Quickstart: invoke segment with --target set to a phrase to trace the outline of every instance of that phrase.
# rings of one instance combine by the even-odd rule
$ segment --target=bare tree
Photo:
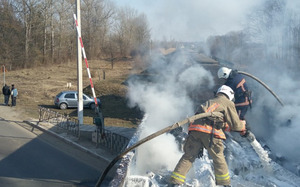
[[[249,15],[246,29],[240,32],[229,33],[223,36],[211,36],[207,42],[210,47],[211,55],[231,61],[237,62],[237,60],[246,64],[251,61],[259,61],[269,66],[274,65],[280,65],[284,63],[287,67],[293,69],[300,68],[299,61],[300,54],[299,51],[299,30],[300,26],[299,13],[287,9],[286,2],[282,0],[268,0],[264,2],[263,6],[259,7]]]
[[[42,40],[43,34],[43,21],[41,11],[42,5],[40,1],[38,0],[17,0],[15,1],[16,9],[17,13],[18,13],[17,17],[21,20],[24,25],[25,35],[25,42],[24,46],[25,50],[25,57],[23,65],[23,67],[27,67],[30,66],[36,62],[40,60],[41,53],[40,50],[42,44],[43,46]],[[28,63],[30,62],[31,64]]]
[[[52,23],[54,32],[56,32],[56,38],[55,48],[53,49],[55,56],[56,60],[58,58],[61,63],[67,60],[75,59],[76,55],[75,56],[76,46],[75,48],[76,42],[76,31],[74,27],[74,25],[73,16],[75,7],[74,6],[74,2],[69,0],[56,0],[54,5],[54,9],[53,24]]]
[[[119,10],[117,18],[113,28],[113,30],[119,50],[121,56],[125,56],[129,55],[132,51],[136,50],[139,48],[145,48],[150,45],[150,30],[148,27],[148,25],[146,17],[144,14],[139,14],[136,10],[126,7],[124,8]]]
[[[23,29],[22,24],[18,19],[16,16],[12,2],[8,0],[0,0],[0,15],[1,19],[0,26],[0,44],[1,42],[0,49],[1,53],[0,54],[0,59],[2,64],[10,65],[14,65],[14,66],[19,64],[22,63],[24,47],[23,49]]]
[[[87,55],[91,58],[99,57],[99,53],[101,53],[101,49],[103,48],[104,42],[109,36],[108,37],[109,28],[108,28],[111,22],[111,20],[115,12],[115,8],[110,3],[105,0],[86,0],[82,1],[84,2],[82,6],[82,25],[83,35],[85,43],[85,47],[87,50]]]
[[[2,38],[0,37],[3,51],[11,51],[11,57],[7,57],[7,53],[3,53],[1,57],[15,63],[22,67],[29,67],[42,64],[75,59],[76,47],[75,49],[76,37],[76,31],[74,25],[73,15],[75,11],[74,0],[46,0],[42,1],[38,0],[0,0],[0,13],[3,19],[1,23]],[[139,14],[136,10],[128,8],[116,9],[115,5],[109,0],[82,0],[82,36],[88,57],[92,59],[107,57],[114,59],[118,56],[126,56],[145,53],[149,47],[150,33],[145,15]],[[8,48],[3,38],[8,36],[16,41],[11,45],[16,44],[20,50],[12,50]],[[8,29],[15,29],[13,33],[8,33]],[[15,32],[15,38],[11,35]],[[18,61],[14,60],[18,57]],[[11,25],[5,23],[12,23]]]

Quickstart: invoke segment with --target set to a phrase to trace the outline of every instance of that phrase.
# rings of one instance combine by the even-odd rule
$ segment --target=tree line
[[[245,27],[242,31],[231,32],[225,35],[219,36],[210,36],[207,42],[211,56],[217,57],[223,59],[233,62],[238,63],[237,65],[241,66],[249,64],[253,62],[258,62],[262,65],[270,66],[280,66],[292,70],[300,70],[300,17],[299,12],[294,10],[290,5],[289,7],[286,0],[265,0],[262,6],[258,7],[249,14],[246,22]]]
[[[75,0],[0,0],[0,57],[1,63],[14,68],[26,68],[53,63],[63,63],[76,60],[77,56],[77,41],[76,30],[73,18],[76,9]],[[256,61],[271,65],[284,64],[291,69],[300,69],[300,24],[299,13],[287,6],[286,0],[265,0],[262,6],[258,7],[249,15],[243,30],[233,32],[220,36],[210,36],[206,42],[208,49],[208,55],[236,63],[241,66]],[[158,45],[165,48],[178,46],[178,42],[174,39],[170,41],[151,42],[150,29],[145,14],[137,12],[137,10],[127,7],[118,7],[109,0],[81,0],[81,33],[87,57],[90,60],[107,58],[113,61],[117,58],[139,55],[143,57],[150,53],[150,47],[154,48]]]
[[[77,40],[76,29],[74,24],[73,15],[76,11],[76,5],[74,0],[0,0],[0,15],[1,19],[0,26],[0,56],[1,64],[15,68],[25,68],[52,63],[62,63],[75,60],[77,57],[77,49],[76,44]],[[81,34],[88,59],[110,58],[112,60],[118,57],[124,57],[135,54],[144,55],[150,46],[150,31],[146,16],[129,7],[117,8],[113,2],[107,0],[81,0]]]

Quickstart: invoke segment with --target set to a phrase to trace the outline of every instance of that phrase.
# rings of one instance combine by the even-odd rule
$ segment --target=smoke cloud
[[[145,121],[138,127],[141,131],[140,138],[141,139],[155,132],[184,119],[194,114],[195,105],[189,96],[189,94],[193,89],[201,87],[206,89],[214,86],[213,77],[211,73],[207,71],[201,66],[197,64],[193,64],[187,68],[183,65],[186,60],[184,55],[178,55],[170,62],[166,62],[164,58],[155,58],[153,65],[150,69],[156,74],[152,74],[153,81],[146,83],[143,81],[134,81],[129,83],[129,89],[128,96],[132,106],[138,105],[145,113],[146,117],[143,121]],[[146,143],[138,148],[136,156],[136,161],[135,174],[144,174],[150,171],[156,172],[162,169],[173,170],[176,164],[179,160],[182,154],[179,149],[179,145],[177,144],[173,135],[169,134],[165,134]]]
[[[300,138],[299,134],[300,130],[299,122],[300,116],[299,112],[300,106],[300,100],[298,96],[300,94],[298,72],[300,67],[296,65],[299,61],[299,57],[292,56],[294,50],[292,46],[297,46],[296,42],[286,39],[290,31],[286,28],[292,28],[297,14],[299,19],[300,2],[291,1],[275,1],[280,4],[278,11],[271,12],[273,22],[266,31],[258,33],[259,35],[250,32],[252,39],[260,38],[259,43],[263,46],[260,51],[263,51],[263,58],[259,59],[252,59],[251,63],[247,64],[247,71],[252,74],[258,77],[270,87],[283,102],[285,106],[281,106],[277,100],[264,88],[257,83],[249,80],[251,88],[254,94],[254,100],[253,107],[246,117],[250,121],[250,125],[253,131],[258,138],[267,144],[271,150],[273,158],[290,170],[297,174],[297,168],[300,164],[300,150],[297,149]],[[267,23],[263,23],[256,24],[256,28],[266,28]],[[259,11],[264,7],[257,7]]]
[[[187,1],[170,0],[160,1],[156,0],[148,1],[123,1],[123,3],[145,13],[148,17],[153,39],[157,40],[172,39],[179,41],[197,41],[202,40],[212,35],[222,35],[230,31],[245,30],[248,35],[249,43],[256,44],[261,47],[258,51],[263,55],[254,54],[247,60],[248,64],[243,64],[244,70],[258,77],[274,91],[284,103],[284,107],[263,87],[253,80],[246,78],[250,88],[253,92],[253,106],[246,116],[252,130],[261,142],[266,143],[273,153],[273,159],[281,157],[282,164],[296,173],[296,169],[300,164],[300,151],[297,147],[300,141],[299,108],[300,110],[299,66],[295,66],[299,61],[299,52],[291,53],[287,52],[295,43],[287,41],[287,28],[294,26],[299,23],[300,2],[292,0],[272,1],[251,0],[245,1],[230,0],[226,1],[218,0],[213,1],[205,0],[199,1],[195,0]],[[144,124],[142,137],[146,136],[192,114],[195,105],[189,98],[187,93],[196,87],[206,85],[213,86],[213,76],[199,67],[195,66],[181,72],[185,59],[178,58],[171,64],[167,64],[161,56],[153,60],[153,66],[159,77],[155,77],[160,81],[154,83],[144,84],[136,82],[130,84],[130,90],[128,94],[132,106],[137,105],[149,116]],[[138,161],[143,162],[145,158],[143,151],[149,155],[154,146],[164,147],[152,155],[158,154],[162,158],[175,156],[170,163],[162,163],[153,156],[148,162],[156,166],[156,164],[173,169],[175,162],[182,153],[176,153],[176,145],[166,147],[162,142],[169,141],[167,145],[173,144],[172,136],[166,136],[151,142],[140,150]],[[284,2],[283,10],[271,16],[272,20],[264,22],[267,17],[258,22],[263,15],[256,14],[257,19],[248,17],[249,13],[258,12],[263,13],[269,11],[262,8],[265,2]],[[139,169],[144,171],[152,165],[144,165]],[[251,27],[261,32],[254,33],[247,27]],[[239,49],[237,53],[243,53],[243,49]],[[293,62],[286,60],[292,58]],[[283,58],[287,55],[291,58]],[[274,13],[270,11],[270,15]]]

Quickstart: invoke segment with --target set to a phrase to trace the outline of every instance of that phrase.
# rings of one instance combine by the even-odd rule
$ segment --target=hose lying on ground
[[[283,103],[276,94],[263,82],[256,77],[248,73],[242,71],[238,71],[238,73],[248,76],[255,80],[265,87],[278,101],[283,107],[284,105]]]
[[[208,113],[203,113],[195,115],[191,117],[185,119],[172,125],[158,131],[142,139],[135,144],[128,148],[123,152],[121,153],[112,160],[103,172],[97,183],[95,187],[100,187],[100,186],[108,172],[113,167],[116,162],[129,152],[131,151],[142,144],[160,135],[170,131],[183,125],[191,121],[194,121],[198,119],[211,116],[219,118],[223,118],[223,114],[220,112],[210,112]]]

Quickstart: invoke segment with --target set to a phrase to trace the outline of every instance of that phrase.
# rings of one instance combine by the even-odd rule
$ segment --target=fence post
[[[65,116],[67,117],[67,135],[68,133],[68,132],[70,124],[68,123],[70,123],[69,120],[69,115]]]
[[[39,107],[39,122],[41,122],[41,121],[42,113],[41,115],[42,111],[42,109],[43,108]]]
[[[79,141],[80,139],[80,125],[78,119],[77,121],[77,126],[76,124],[77,128],[77,136],[79,137],[77,137]]]

